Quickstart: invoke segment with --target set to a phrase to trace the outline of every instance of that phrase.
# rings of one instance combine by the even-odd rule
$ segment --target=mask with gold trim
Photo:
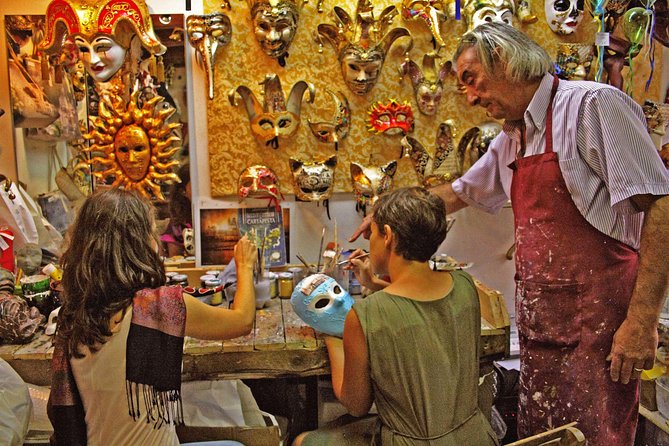
[[[91,143],[81,151],[94,155],[89,163],[95,177],[103,181],[112,181],[111,186],[134,190],[149,198],[164,200],[160,185],[179,181],[179,176],[172,171],[180,162],[172,158],[181,147],[181,139],[174,134],[182,124],[166,122],[176,109],[160,107],[164,102],[164,97],[156,96],[146,101],[139,107],[138,103],[139,89],[131,93],[129,104],[119,95],[111,91],[101,95],[98,116],[91,116],[91,131],[82,136]],[[78,164],[77,168],[85,166]]]
[[[463,8],[463,12],[469,31],[484,23],[493,21],[502,22],[507,24],[513,26],[513,17],[515,13],[515,3],[511,0],[465,0]]]
[[[584,14],[584,0],[545,0],[545,11],[546,21],[553,32],[560,35],[568,35],[575,32],[583,18]]]
[[[458,144],[458,148],[456,156],[459,176],[463,175],[478,159],[486,153],[490,144],[499,134],[502,130],[502,126],[498,123],[494,121],[487,121],[476,126],[468,130],[461,138]]]
[[[205,70],[207,74],[207,79],[208,95],[209,99],[214,99],[214,70],[217,50],[230,42],[232,33],[231,21],[227,15],[220,13],[214,13],[206,15],[192,15],[187,17],[186,22],[186,34],[191,45],[195,48],[198,62],[201,68]]]
[[[387,31],[398,12],[396,6],[388,6],[381,13],[378,18],[374,17],[373,6],[370,0],[358,0],[356,11],[352,16],[339,6],[335,6],[333,12],[337,24],[319,24],[317,30],[319,45],[322,53],[323,39],[327,40],[334,48],[337,53],[345,83],[352,92],[357,95],[366,95],[373,87],[377,81],[384,63],[386,55],[394,42],[401,37],[411,37],[407,28],[397,27]],[[413,44],[412,39],[405,51],[407,55]]]
[[[283,197],[280,191],[278,178],[274,172],[266,166],[262,165],[252,165],[243,170],[239,177],[238,186],[238,195],[241,201],[246,198],[268,198],[278,207],[279,202]]]
[[[446,44],[441,36],[441,24],[447,20],[447,6],[444,0],[403,0],[402,5],[402,16],[406,21],[415,20],[422,20],[428,27],[432,35],[436,48],[444,47]]]
[[[241,95],[249,117],[252,132],[267,145],[275,149],[279,148],[279,138],[291,137],[297,131],[300,121],[301,105],[304,92],[308,90],[309,94],[308,102],[313,103],[315,96],[315,89],[313,85],[302,80],[294,84],[289,95],[287,103],[279,78],[276,74],[270,74],[260,83],[263,87],[263,104],[259,102],[254,93],[247,87],[242,85],[228,92],[228,99],[233,106],[238,106],[235,94]]]
[[[341,91],[335,93],[329,90],[326,90],[331,96],[335,104],[335,112],[331,121],[326,121],[312,122],[308,120],[309,127],[313,135],[322,143],[334,143],[336,151],[338,149],[338,143],[345,138],[349,133],[351,121],[351,114],[349,104],[347,99]]]
[[[394,99],[390,99],[388,103],[384,104],[380,101],[373,105],[368,112],[369,116],[369,131],[375,131],[378,133],[386,133],[390,135],[398,134],[401,132],[405,134],[409,133],[413,131],[414,121],[413,113],[410,105],[405,101],[402,105]]]
[[[556,61],[556,74],[559,78],[569,80],[584,80],[588,77],[594,55],[594,45],[583,43],[560,43],[558,46]]]
[[[318,161],[307,162],[291,157],[289,161],[294,183],[294,189],[297,199],[304,201],[322,201],[330,198],[334,190],[334,177],[337,160],[336,154],[326,159]]]
[[[254,34],[262,51],[270,57],[276,59],[281,67],[285,66],[285,60],[288,56],[288,51],[297,31],[301,5],[300,0],[248,0]]]
[[[415,95],[419,111],[424,114],[430,116],[436,114],[440,102],[443,94],[443,82],[446,76],[452,72],[452,61],[446,61],[442,63],[437,72],[435,61],[438,57],[435,53],[429,53],[424,55],[422,63],[422,69],[412,60],[405,61],[400,67],[400,72],[402,76],[408,75],[411,80]]]
[[[665,135],[667,125],[669,118],[669,104],[656,103],[656,102],[649,100],[645,100],[642,107],[646,120],[649,133],[653,133],[661,136]]]
[[[378,196],[390,189],[392,185],[392,181],[397,169],[397,161],[393,160],[382,166],[376,166],[366,167],[354,162],[350,162],[350,172],[356,203],[356,210],[361,210],[365,214],[368,203],[372,205],[378,200]]]
[[[409,157],[420,182],[425,187],[432,187],[455,180],[457,176],[454,172],[449,172],[442,174],[437,174],[437,171],[444,161],[454,151],[456,130],[452,119],[441,123],[437,131],[436,140],[436,147],[434,156],[431,156],[422,144],[417,140],[410,136],[406,136],[401,140],[402,152],[402,156]]]

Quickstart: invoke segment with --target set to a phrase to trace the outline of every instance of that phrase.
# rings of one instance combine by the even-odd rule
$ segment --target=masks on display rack
[[[378,166],[365,167],[355,162],[351,162],[350,167],[351,178],[356,201],[356,210],[361,210],[366,214],[366,208],[368,204],[374,204],[380,195],[390,189],[392,185],[392,181],[397,169],[397,161],[393,160],[382,166]]]
[[[279,147],[279,137],[286,138],[291,136],[297,131],[300,121],[301,105],[304,92],[308,89],[309,93],[308,103],[313,103],[315,96],[315,89],[313,85],[302,80],[294,84],[289,95],[288,101],[286,102],[279,77],[275,74],[270,74],[259,84],[263,85],[263,104],[259,102],[255,95],[248,87],[241,85],[229,92],[228,96],[230,103],[234,106],[238,105],[235,94],[239,94],[244,101],[249,118],[252,132],[266,144],[276,149]]]
[[[290,157],[290,167],[293,177],[295,194],[298,199],[304,201],[322,201],[330,198],[334,190],[334,178],[337,161],[337,157],[333,155],[326,159],[312,162],[307,162]]]
[[[274,172],[266,166],[260,165],[252,165],[243,170],[239,177],[238,186],[238,195],[241,201],[246,198],[268,198],[278,207],[280,201],[283,197],[280,191],[278,178]]]
[[[662,104],[646,99],[642,107],[646,120],[649,133],[653,133],[659,135],[665,135],[669,117],[669,104]]]
[[[301,0],[248,0],[253,27],[253,31],[262,51],[270,57],[276,59],[282,67],[285,66],[285,59],[288,55],[288,51],[297,31],[301,4]]]
[[[113,179],[111,186],[134,190],[149,198],[164,199],[160,185],[179,181],[179,177],[172,171],[180,162],[172,158],[181,147],[181,139],[173,134],[182,124],[166,122],[176,109],[172,108],[157,107],[164,101],[163,97],[157,96],[145,102],[140,109],[138,105],[139,89],[132,92],[129,104],[120,96],[110,92],[101,96],[98,116],[91,116],[91,131],[83,136],[91,145],[81,150],[94,156],[89,162],[94,176],[104,181]]]
[[[464,0],[463,12],[469,31],[484,23],[493,21],[502,22],[507,24],[513,26],[513,18],[515,11],[515,3],[511,0]]]
[[[577,28],[583,18],[584,8],[584,0],[545,0],[545,10],[546,20],[551,30],[555,33],[561,35],[568,35],[573,33]]]
[[[407,29],[399,27],[387,30],[398,12],[395,6],[388,6],[381,13],[378,18],[374,17],[373,6],[370,0],[358,0],[355,14],[352,16],[339,6],[335,6],[333,10],[336,24],[318,24],[318,34],[321,48],[318,52],[322,51],[322,39],[328,40],[337,53],[346,86],[356,95],[366,95],[377,82],[387,54],[393,43],[399,38],[404,36],[411,37]],[[412,40],[405,51],[407,55],[412,45]]]
[[[433,37],[436,48],[443,48],[446,44],[441,36],[441,24],[447,20],[447,8],[445,0],[402,0],[402,16],[406,21],[415,20],[422,20],[428,27]]]
[[[326,121],[312,122],[308,120],[309,126],[312,133],[321,143],[334,143],[336,151],[338,149],[339,141],[343,140],[349,133],[351,121],[351,114],[349,104],[347,99],[342,92],[335,93],[329,90],[326,90],[331,96],[335,104],[335,112],[331,121]]]
[[[186,34],[191,45],[195,48],[198,62],[201,68],[205,70],[207,74],[207,81],[208,95],[209,99],[214,99],[214,70],[216,59],[216,54],[218,49],[228,44],[231,40],[232,30],[231,21],[227,15],[220,13],[216,13],[205,15],[191,15],[186,18]]]
[[[468,130],[461,138],[458,144],[457,156],[458,174],[460,176],[464,174],[481,156],[486,153],[490,144],[499,134],[502,130],[502,126],[498,123],[494,121],[489,121],[480,124]]]
[[[137,36],[143,47],[152,55],[160,55],[166,52],[166,48],[155,35],[146,2],[139,0],[52,0],[47,7],[45,38],[40,44],[40,49],[48,54],[61,52],[66,36],[72,36],[79,49],[82,60],[88,72],[96,82],[105,82],[115,75],[123,65],[133,37]]]
[[[406,134],[413,131],[414,121],[413,113],[411,107],[406,101],[402,104],[391,98],[389,102],[385,104],[380,101],[370,107],[369,113],[369,130],[379,133],[385,133],[392,135],[401,133]]]
[[[316,330],[331,336],[342,337],[346,317],[354,302],[350,294],[331,277],[318,273],[309,276],[300,281],[294,288],[290,301],[296,313],[303,321]]]
[[[584,80],[588,77],[594,56],[595,45],[583,43],[560,43],[558,46],[556,62],[556,74],[560,79],[573,80]]]
[[[433,158],[420,142],[411,136],[406,136],[401,140],[402,152],[402,156],[409,157],[416,173],[421,183],[425,187],[433,187],[446,182],[450,182],[456,179],[455,173],[450,172],[442,174],[436,173],[445,160],[454,150],[456,129],[452,120],[448,120],[440,124],[436,136],[436,148]]]
[[[446,76],[452,72],[452,61],[446,61],[440,65],[438,71],[436,67],[435,60],[439,57],[434,53],[428,53],[423,56],[422,69],[412,60],[408,60],[401,64],[400,71],[403,77],[408,75],[411,80],[415,95],[419,111],[426,115],[431,116],[436,113],[443,94],[443,82]]]

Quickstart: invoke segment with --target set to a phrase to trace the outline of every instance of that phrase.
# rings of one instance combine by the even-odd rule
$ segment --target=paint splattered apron
[[[546,120],[546,153],[516,159],[509,167],[514,169],[511,190],[511,197],[515,223],[516,257],[516,318],[519,334],[521,361],[518,431],[520,437],[526,437],[576,420],[591,446],[632,446],[637,420],[638,382],[634,381],[627,385],[611,382],[608,364],[605,360],[610,351],[613,335],[624,319],[636,277],[638,255],[632,248],[602,233],[589,224],[576,207],[566,187],[552,143],[552,104],[558,82],[555,78]]]

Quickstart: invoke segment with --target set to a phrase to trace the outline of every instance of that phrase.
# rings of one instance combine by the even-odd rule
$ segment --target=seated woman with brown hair
[[[255,315],[255,300],[253,282],[253,266],[257,259],[257,248],[244,236],[235,247],[234,256],[237,267],[237,291],[231,309],[209,306],[182,292],[181,286],[165,286],[165,271],[159,254],[152,205],[135,193],[118,189],[112,189],[94,194],[85,201],[70,231],[67,249],[61,259],[63,270],[63,305],[60,312],[52,364],[52,388],[48,405],[56,445],[179,445],[174,426],[183,420],[180,395],[182,354],[184,336],[216,340],[233,338],[250,333]]]

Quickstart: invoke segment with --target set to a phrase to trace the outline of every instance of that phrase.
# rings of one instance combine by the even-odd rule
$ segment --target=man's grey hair
[[[499,77],[503,73],[505,80],[515,83],[540,80],[547,72],[552,74],[554,70],[553,62],[544,49],[519,30],[505,23],[499,22],[488,22],[480,25],[462,36],[453,57],[454,65],[458,58],[466,49],[474,47],[485,74],[489,77]]]

